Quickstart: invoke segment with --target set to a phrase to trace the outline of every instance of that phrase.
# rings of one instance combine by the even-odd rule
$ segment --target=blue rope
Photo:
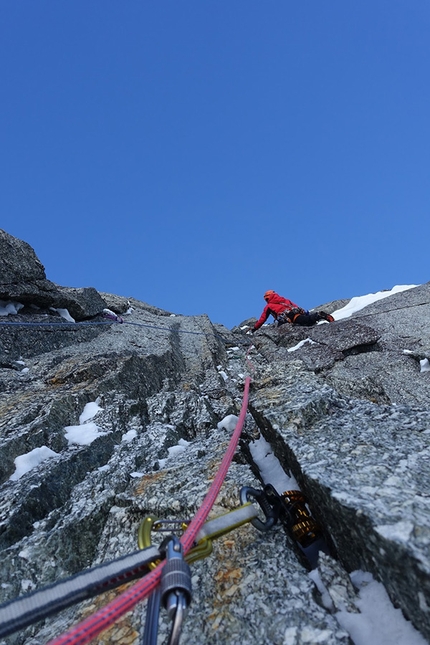
[[[168,328],[160,326],[153,325],[141,323],[135,323],[124,320],[122,324],[126,324],[134,326],[143,327],[154,329],[161,330],[168,332],[177,333],[185,333],[195,335],[207,335],[203,332],[198,332],[186,330],[180,330]]]
[[[0,321],[0,326],[19,327],[33,327],[38,328],[49,327],[54,328],[56,327],[61,328],[68,327],[76,329],[77,327],[84,326],[110,325],[113,324],[124,324],[164,331],[170,333],[178,333],[196,335],[206,335],[205,332],[198,332],[186,330],[179,330],[155,325],[118,320],[117,321],[111,320],[109,321],[87,321],[74,323],[70,322],[59,323],[53,322],[10,322]],[[222,335],[214,331],[214,335],[224,340]],[[241,339],[237,339],[238,342],[245,344]]]
[[[78,323],[66,322],[63,323],[59,322],[58,323],[54,322],[6,322],[0,321],[0,326],[7,326],[30,327],[74,327],[79,326],[102,325],[110,325],[113,321],[86,321]]]
[[[191,334],[195,336],[206,336],[205,332],[201,331],[190,331],[186,329],[173,329],[170,327],[161,327],[157,325],[149,325],[145,323],[135,323],[127,321],[122,321],[116,320],[108,321],[92,322],[91,321],[75,323],[67,322],[62,323],[26,322],[6,322],[0,321],[0,327],[61,327],[59,328],[68,327],[75,329],[79,327],[99,325],[111,325],[116,323],[123,325],[132,325],[135,327],[145,327],[149,329],[156,329],[174,334]],[[223,338],[220,333],[214,332],[219,338]]]
[[[197,335],[205,335],[205,333],[185,330],[176,330],[171,328],[141,323],[136,323],[125,321],[115,321],[87,321],[75,323],[67,322],[62,323],[60,322],[6,322],[0,321],[0,326],[32,327],[70,327],[75,328],[83,326],[110,325],[114,323],[120,324],[124,324],[155,329],[175,333],[185,333]]]

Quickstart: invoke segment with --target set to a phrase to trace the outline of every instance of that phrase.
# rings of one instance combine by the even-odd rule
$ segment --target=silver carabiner
[[[161,597],[162,603],[167,611],[169,618],[173,621],[171,631],[167,645],[178,645],[183,622],[187,612],[192,597],[191,588],[191,573],[190,568],[183,555],[182,546],[178,537],[173,535],[169,541],[166,548],[166,563],[163,568],[161,580]]]
[[[171,631],[167,645],[178,645],[182,629],[183,622],[187,614],[188,606],[184,592],[171,592],[169,597],[167,609],[168,614],[173,621]],[[174,594],[177,598],[173,598]]]

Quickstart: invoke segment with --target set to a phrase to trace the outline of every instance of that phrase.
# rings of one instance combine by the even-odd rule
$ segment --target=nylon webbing
[[[115,560],[81,572],[73,577],[65,579],[4,604],[0,608],[0,637],[4,637],[52,615],[74,604],[142,576],[146,573],[148,565],[161,557],[159,550],[155,547],[149,547]]]

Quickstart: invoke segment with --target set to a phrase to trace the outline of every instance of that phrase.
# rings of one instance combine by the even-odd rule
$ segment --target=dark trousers
[[[314,326],[317,322],[321,320],[319,313],[304,313],[298,315],[295,319],[293,324],[303,326]],[[286,320],[285,314],[279,317],[278,322],[278,326],[291,321]]]
[[[321,318],[319,314],[320,313],[308,313],[304,314],[301,314],[294,320],[294,324],[302,326],[312,326],[316,324]]]

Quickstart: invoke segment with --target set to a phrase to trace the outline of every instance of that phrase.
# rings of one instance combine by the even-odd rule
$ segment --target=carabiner
[[[211,554],[213,549],[212,543],[214,539],[220,537],[241,526],[257,517],[257,507],[249,502],[247,502],[235,509],[206,522],[196,536],[195,544],[185,557],[186,562],[190,564]],[[139,548],[146,548],[152,545],[151,536],[152,531],[158,532],[180,530],[185,530],[189,522],[186,520],[162,520],[158,519],[154,516],[147,516],[140,524],[138,532],[138,542]],[[171,528],[167,529],[160,527],[165,525]]]
[[[240,499],[242,504],[244,504],[252,498],[256,500],[264,513],[266,519],[265,523],[256,517],[250,520],[253,526],[260,531],[265,532],[271,529],[275,525],[279,518],[280,504],[276,498],[269,498],[264,491],[259,490],[246,486],[241,488],[240,493]]]
[[[151,536],[151,531],[154,524],[159,520],[154,516],[148,516],[140,523],[138,531],[138,546],[141,550],[147,548],[152,545]],[[160,559],[153,561],[149,567],[152,570],[156,568],[161,561]]]
[[[166,563],[162,571],[161,584],[161,601],[169,616],[172,621],[172,627],[168,643],[168,645],[178,645],[183,621],[185,617],[192,598],[192,594],[191,573],[190,568],[184,558],[181,544],[177,536],[171,536],[166,547]]]

